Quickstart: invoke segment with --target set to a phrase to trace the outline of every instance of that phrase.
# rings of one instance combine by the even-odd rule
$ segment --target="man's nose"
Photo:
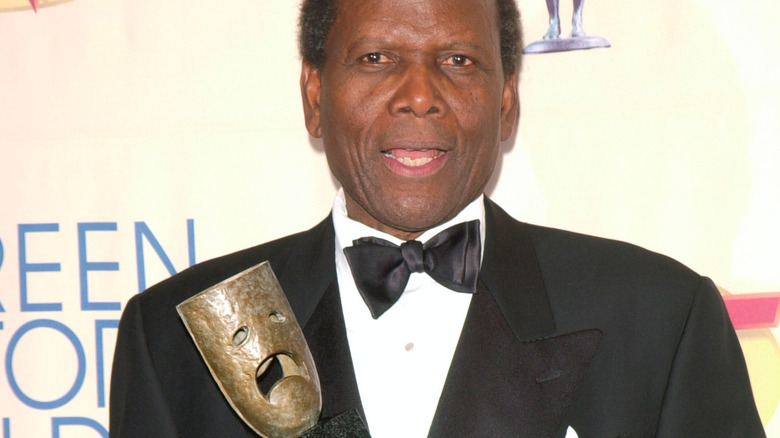
[[[418,63],[413,63],[405,67],[399,77],[399,82],[390,105],[390,112],[394,115],[412,114],[416,117],[421,117],[431,114],[441,115],[446,109],[439,85],[441,72],[436,71],[436,66],[429,66]]]

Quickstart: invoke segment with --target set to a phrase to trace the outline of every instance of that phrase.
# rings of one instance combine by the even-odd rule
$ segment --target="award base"
[[[301,436],[301,438],[371,438],[367,428],[359,414],[356,410],[352,409],[328,420],[321,422]]]
[[[577,37],[545,39],[534,42],[525,47],[523,54],[534,54],[560,52],[598,48],[606,48],[611,47],[610,43],[604,38],[599,36],[581,36]]]

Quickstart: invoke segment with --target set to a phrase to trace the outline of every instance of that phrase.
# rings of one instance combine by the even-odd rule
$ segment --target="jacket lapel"
[[[356,409],[365,418],[362,407],[348,343],[337,283],[333,282],[327,289],[304,329],[304,333],[316,365],[320,379],[323,402],[321,418],[328,419],[351,409]]]
[[[561,435],[566,428],[562,421],[579,381],[583,376],[600,340],[601,333],[595,329],[531,341],[518,341],[489,290],[482,283],[474,296],[429,434],[430,437],[478,436],[549,437]]]
[[[562,421],[576,388],[597,348],[602,333],[595,329],[556,336],[552,310],[532,243],[522,226],[490,201],[486,199],[486,242],[478,292],[473,298],[429,435],[433,437],[460,436],[505,436],[536,437],[563,436],[566,426]]]
[[[299,244],[283,262],[273,267],[301,327],[315,362],[320,380],[323,399],[322,418],[328,419],[351,409],[357,409],[364,417],[348,344],[335,271],[334,245],[335,235],[331,219],[329,215],[325,220],[304,234]]]
[[[486,198],[485,202],[486,212],[486,228],[485,251],[480,277],[495,298],[497,304],[516,337],[521,340],[540,338],[554,333],[556,328],[549,298],[544,283],[532,240],[521,223],[516,221],[494,203]]]
[[[283,260],[271,265],[295,314],[297,320],[301,327],[305,327],[325,293],[331,285],[336,282],[335,259],[335,235],[331,216],[329,216],[313,228],[300,234],[296,245]]]

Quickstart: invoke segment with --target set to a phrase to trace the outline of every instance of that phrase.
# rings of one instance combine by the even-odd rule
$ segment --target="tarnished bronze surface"
[[[232,277],[194,296],[178,305],[177,310],[213,376],[229,403],[242,419],[256,432],[265,438],[278,438],[298,436],[317,423],[321,407],[320,384],[312,357],[300,328],[269,264],[264,262]],[[257,377],[262,375],[276,359],[284,374],[265,395],[257,383]]]

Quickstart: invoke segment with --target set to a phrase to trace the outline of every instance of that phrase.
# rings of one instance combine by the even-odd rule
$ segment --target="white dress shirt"
[[[335,254],[338,281],[348,340],[360,395],[369,429],[373,438],[394,437],[426,437],[430,427],[471,300],[471,294],[452,291],[436,282],[426,273],[412,273],[404,292],[396,303],[375,321],[356,287],[343,249],[352,245],[353,240],[369,236],[378,237],[399,245],[404,241],[348,218],[343,190],[339,189],[334,202],[332,213],[336,237]],[[425,232],[417,239],[423,243],[441,231],[458,223],[479,219],[481,242],[484,249],[484,203],[482,195],[449,221]]]

